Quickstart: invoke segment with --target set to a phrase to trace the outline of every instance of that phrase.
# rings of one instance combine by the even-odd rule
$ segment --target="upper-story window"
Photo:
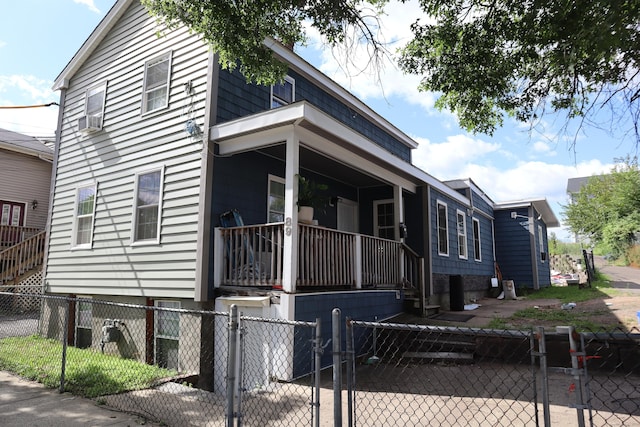
[[[143,90],[143,99],[142,112],[143,114],[167,107],[168,103],[169,86],[171,65],[171,51],[160,56],[150,60],[145,63]]]
[[[289,76],[286,76],[283,82],[273,85],[271,89],[271,108],[275,108],[287,105],[295,101],[295,80]]]
[[[85,94],[85,113],[78,121],[78,129],[85,132],[96,131],[102,129],[104,112],[105,98],[107,83],[105,82],[87,90]]]
[[[437,201],[437,217],[438,239],[438,251],[439,255],[443,255],[448,256],[449,254],[448,233],[447,216],[447,206],[445,203]]]
[[[93,231],[94,217],[96,201],[96,184],[93,183],[89,185],[82,186],[77,189],[76,196],[75,219],[72,247],[85,248],[91,247]]]
[[[458,252],[459,258],[463,259],[467,259],[467,251],[466,228],[466,216],[463,211],[457,210],[457,223],[458,245]]]
[[[136,178],[135,199],[133,225],[133,241],[138,242],[159,243],[159,239],[162,185],[163,177],[163,168],[158,169],[137,174]]]

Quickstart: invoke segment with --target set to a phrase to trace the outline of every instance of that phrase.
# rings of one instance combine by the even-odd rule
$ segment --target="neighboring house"
[[[533,199],[496,204],[494,212],[496,221],[495,240],[496,261],[504,278],[514,280],[519,286],[535,289],[550,286],[551,282],[550,264],[549,260],[547,227],[558,227],[560,224],[545,199]]]
[[[455,303],[485,294],[495,273],[495,205],[471,180],[443,183],[411,164],[411,153],[417,143],[289,49],[274,41],[269,47],[290,66],[285,82],[271,87],[248,84],[240,73],[221,70],[213,53],[197,36],[182,28],[171,30],[161,27],[136,0],[119,0],[54,82],[61,95],[53,203],[44,287],[47,292],[153,306],[226,310],[232,303],[240,306],[243,314],[293,320],[321,320],[329,326],[332,308],[341,307],[343,315],[361,319],[387,319],[409,308],[425,313],[432,304],[450,308],[449,287],[463,285]],[[159,340],[158,322],[151,317],[137,319],[153,332],[136,344],[146,361],[188,370],[206,370],[193,355],[197,344],[180,342],[179,334]],[[297,205],[298,175],[327,186],[322,192],[329,204],[316,210],[314,222],[299,222]],[[83,345],[99,345],[100,313],[82,314],[93,335],[82,332]],[[556,221],[552,214],[542,219]]]
[[[35,254],[33,245],[27,252],[23,247],[31,244],[33,239],[43,242],[50,196],[53,150],[36,138],[0,128],[0,285],[16,285],[41,269],[42,264],[43,246],[39,244]],[[29,258],[28,264],[22,263],[22,258]],[[37,255],[35,259],[31,259],[31,255]]]

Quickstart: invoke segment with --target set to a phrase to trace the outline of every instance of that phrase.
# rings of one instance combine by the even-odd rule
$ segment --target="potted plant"
[[[328,186],[325,184],[318,184],[311,180],[300,175],[297,175],[298,179],[298,199],[297,203],[299,212],[299,221],[306,223],[313,223],[314,208],[321,208],[325,206],[328,198],[318,193],[327,190]]]

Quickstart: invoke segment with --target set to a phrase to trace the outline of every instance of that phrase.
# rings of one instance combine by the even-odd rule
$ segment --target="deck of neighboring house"
[[[34,275],[41,272],[44,258],[45,242],[46,231],[37,228],[5,225],[0,225],[0,289],[17,286],[26,281]]]

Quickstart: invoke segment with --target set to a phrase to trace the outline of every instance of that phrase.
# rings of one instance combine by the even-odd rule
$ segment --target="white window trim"
[[[88,326],[81,325],[79,321],[80,317],[80,304],[83,303],[88,303],[91,308],[91,321],[92,323],[93,315],[93,304],[89,302],[83,301],[77,301],[76,304],[76,329],[92,329],[92,325]],[[79,299],[92,299],[92,297],[90,296],[78,296]]]
[[[385,204],[389,204],[394,205],[394,199],[386,199],[382,200],[377,200],[373,201],[373,213],[374,235],[376,237],[380,237],[378,221],[377,209],[379,205]],[[395,208],[394,211],[394,224],[390,227],[384,227],[394,229],[396,221],[395,220]]]
[[[295,80],[292,76],[286,75],[284,79],[285,84],[287,82],[291,83],[292,87],[292,97],[291,101],[287,101],[282,99],[278,97],[276,97],[279,103],[286,105],[288,105],[291,103],[295,102],[296,87],[295,86]],[[276,108],[278,107],[273,107],[274,93],[273,89],[274,85],[272,85],[270,89],[270,108]]]
[[[102,130],[104,122],[104,114],[106,101],[107,87],[107,81],[94,85],[88,88],[85,92],[85,97],[84,114],[89,121],[89,116],[95,116],[98,114],[90,114],[88,110],[90,92],[100,89],[103,93],[103,97],[102,104],[99,115],[100,119],[99,122],[99,126],[94,127],[99,130]]]
[[[475,261],[482,262],[482,248],[481,229],[481,225],[479,219],[475,218],[472,218],[472,222],[473,228],[472,228],[474,235],[474,257]],[[478,249],[476,252],[475,237],[475,232],[476,228],[475,226],[477,223],[477,233]]]
[[[269,199],[271,187],[271,182],[276,182],[286,186],[286,181],[285,179],[275,175],[269,174],[268,173],[267,192],[267,198],[266,215],[267,223],[269,223],[270,213],[271,212],[270,208]]]
[[[458,255],[459,259],[468,259],[468,244],[467,240],[466,217],[466,213],[463,211],[458,209],[456,212],[456,228],[458,244]],[[462,231],[460,228],[459,219],[462,218]]]
[[[438,255],[443,256],[449,256],[448,223],[448,207],[446,203],[437,199],[436,204],[436,213],[437,241]],[[442,252],[440,249],[440,223],[439,206],[443,206],[445,214],[445,222],[444,227],[446,235],[445,244],[446,242],[446,252]]]
[[[131,246],[158,245],[161,241],[161,227],[163,203],[165,165],[136,172],[134,178],[133,208],[131,232]],[[139,176],[152,173],[160,170],[160,183],[158,205],[158,217],[156,237],[155,239],[136,240],[137,228],[137,213],[138,207],[137,200],[139,181]]]
[[[91,182],[76,186],[75,191],[75,200],[73,214],[72,240],[71,247],[73,250],[80,249],[90,249],[92,248],[95,223],[96,208],[98,195],[97,188],[97,182]],[[93,188],[94,194],[93,206],[91,216],[91,230],[89,242],[80,244],[77,242],[78,222],[79,217],[78,215],[79,195],[80,189]],[[81,217],[87,217],[90,215],[84,215]]]
[[[158,326],[159,320],[159,311],[156,311],[154,318],[154,363],[158,364],[158,347],[155,340],[162,339],[176,341],[178,342],[178,367],[182,366],[181,365],[180,356],[180,346],[181,326],[180,317],[178,317],[178,335],[176,336],[163,335],[158,332],[159,330]],[[154,306],[160,308],[177,309],[181,309],[181,302],[178,300],[154,300]],[[164,306],[162,305],[168,302],[168,305]]]
[[[142,89],[142,98],[141,115],[143,116],[165,110],[169,105],[169,99],[170,85],[172,73],[172,50],[145,61]],[[147,92],[146,88],[147,82],[147,72],[149,64],[162,61],[166,58],[168,61],[168,66],[167,79],[165,84],[167,89],[165,96],[165,102],[163,107],[159,107],[151,110],[147,110]]]

